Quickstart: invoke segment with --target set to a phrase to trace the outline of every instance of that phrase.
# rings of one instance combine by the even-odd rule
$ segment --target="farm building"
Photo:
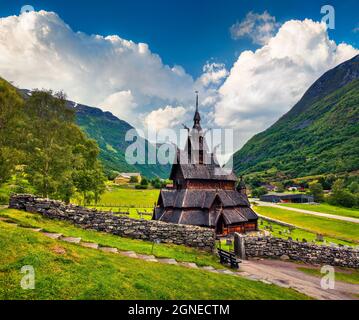
[[[138,180],[135,182],[140,183],[142,178],[140,173],[121,173],[114,179],[114,183],[117,184],[126,184],[131,182],[131,178],[134,179],[131,177],[134,177]]]
[[[177,150],[176,159],[172,167],[170,178],[173,182],[173,188],[161,190],[157,204],[154,210],[153,219],[171,223],[194,225],[213,228],[220,235],[226,235],[235,232],[257,231],[257,224],[258,216],[251,208],[246,193],[246,188],[242,178],[237,187],[237,178],[233,171],[222,168],[218,163],[214,154],[209,152],[202,128],[200,123],[201,119],[198,109],[198,94],[197,96],[193,128],[188,130],[187,144],[184,150]]]
[[[267,194],[260,197],[260,200],[265,202],[280,203],[310,203],[314,202],[314,197],[310,195],[302,194],[288,194],[278,193],[274,193],[272,194]]]

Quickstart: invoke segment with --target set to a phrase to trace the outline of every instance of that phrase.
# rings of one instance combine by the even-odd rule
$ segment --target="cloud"
[[[353,29],[354,34],[355,33],[358,33],[359,31],[359,25]]]
[[[292,20],[285,23],[274,37],[268,40],[268,43],[256,51],[246,51],[241,54],[230,71],[229,75],[219,90],[219,101],[216,103],[212,117],[218,126],[237,128],[237,147],[241,146],[254,134],[265,129],[275,122],[278,118],[289,110],[302,96],[312,83],[328,70],[359,53],[359,51],[344,43],[338,45],[329,39],[325,24],[308,20],[300,21]]]
[[[251,39],[253,43],[257,44],[262,45],[266,44],[270,38],[274,35],[279,28],[280,24],[276,22],[276,18],[272,16],[266,11],[261,14],[255,13],[251,11],[246,15],[245,19],[240,22],[238,22],[231,26],[230,30],[232,38],[236,40],[247,37]]]
[[[211,85],[212,84],[217,85],[221,83],[228,75],[228,71],[223,63],[206,63],[203,67],[203,74],[199,77],[198,81],[205,87],[207,87]]]
[[[125,91],[120,91],[112,94],[107,97],[103,102],[98,105],[102,110],[110,112],[119,118],[128,122],[132,122],[132,117],[135,109],[138,105],[134,102],[134,98],[130,90]]]
[[[24,13],[19,16],[11,16],[0,19],[0,75],[8,80],[12,81],[21,88],[50,88],[54,90],[64,90],[69,98],[77,102],[94,106],[100,106],[129,121],[135,125],[142,123],[136,115],[150,113],[153,109],[170,104],[175,105],[192,101],[194,96],[194,79],[180,66],[169,66],[164,64],[159,56],[151,52],[148,45],[144,43],[135,43],[115,35],[105,37],[100,35],[90,35],[80,32],[75,32],[67,25],[53,12],[40,11]]]
[[[144,122],[145,126],[146,126],[152,130],[156,131],[156,130],[172,128],[182,123],[184,117],[186,113],[186,109],[182,106],[173,107],[168,105],[168,106],[154,110],[148,114],[145,118]]]

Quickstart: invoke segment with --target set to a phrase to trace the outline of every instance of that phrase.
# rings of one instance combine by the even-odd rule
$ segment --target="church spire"
[[[198,91],[194,92],[196,93],[196,109],[194,117],[194,124],[193,128],[199,130],[201,130],[201,126],[200,123],[201,119],[198,108],[199,102],[198,103],[199,98],[198,97]]]

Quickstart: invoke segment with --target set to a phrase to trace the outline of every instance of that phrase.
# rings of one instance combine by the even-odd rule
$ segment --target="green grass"
[[[9,218],[14,221],[23,226],[30,227],[38,227],[50,232],[61,233],[66,236],[81,237],[83,241],[93,242],[98,243],[104,246],[108,246],[115,247],[123,251],[134,251],[141,254],[152,254],[152,242],[143,241],[134,239],[125,238],[111,234],[83,229],[75,226],[68,222],[48,219],[40,215],[11,209],[4,209],[0,211],[0,216]],[[190,262],[194,262],[202,266],[208,265],[217,268],[224,268],[218,261],[218,257],[210,253],[192,248],[170,244],[161,243],[154,245],[153,254],[158,257],[165,258],[173,258],[179,261]]]
[[[96,206],[85,206],[88,208],[94,208],[100,211],[110,211],[116,214],[116,213],[121,212],[129,212],[129,215],[125,215],[128,217],[135,219],[140,219],[151,220],[152,218],[153,208],[142,208],[122,207],[116,207]],[[138,212],[144,213],[145,212],[150,214],[152,215],[142,215],[142,218],[141,216]]]
[[[359,270],[339,268],[337,266],[335,269],[335,280],[352,284],[359,284]],[[323,275],[320,271],[320,269],[316,268],[299,267],[297,269],[307,274],[312,275],[318,277],[323,277]]]
[[[287,210],[278,208],[262,206],[255,206],[254,210],[262,215],[295,225],[301,228],[307,229],[308,231],[321,234],[328,237],[336,238],[336,239],[350,242],[358,244],[359,242],[359,224],[316,216]]]
[[[290,236],[294,241],[298,241],[302,242],[304,238],[307,242],[311,242],[320,245],[327,245],[330,243],[334,243],[344,245],[356,245],[355,243],[347,241],[339,240],[335,238],[331,237],[323,237],[323,241],[317,241],[317,234],[313,232],[309,232],[309,231],[298,228],[292,229],[273,222],[269,222],[263,219],[259,219],[259,230],[265,230],[271,233],[275,237],[284,239],[288,239]],[[272,230],[270,232],[270,225]]]
[[[243,278],[217,274],[176,266],[147,262],[118,255],[102,252],[47,238],[39,233],[13,226],[0,221],[0,300],[18,299],[173,299],[307,299],[307,297],[293,290],[251,281]],[[20,281],[24,275],[19,271],[25,265],[33,266],[35,270],[35,290],[25,290],[20,287]]]
[[[321,203],[323,204],[318,204],[314,205],[310,204],[280,204],[283,206],[313,211],[321,213],[324,213],[336,215],[348,217],[359,218],[359,209],[352,209],[336,206],[334,206],[329,204]]]
[[[127,208],[153,208],[155,203],[157,202],[160,190],[156,189],[152,189],[138,190],[129,185],[122,186],[118,186],[113,184],[108,184],[108,190],[102,195],[100,200],[97,206],[99,207],[104,206],[110,208],[120,207]]]

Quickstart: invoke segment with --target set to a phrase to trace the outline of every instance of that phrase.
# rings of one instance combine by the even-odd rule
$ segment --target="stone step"
[[[168,264],[176,265],[179,263],[174,259],[160,258],[162,259],[158,259],[158,262]]]
[[[84,242],[80,242],[80,245],[87,248],[98,249],[99,247],[100,246],[96,243]]]
[[[221,269],[216,271],[219,271],[217,272],[224,274],[233,275],[236,273],[232,271],[227,269]]]
[[[43,235],[52,239],[58,239],[62,237],[62,234],[58,233],[52,233],[46,232],[42,232]]]
[[[60,238],[62,239],[60,240],[71,243],[78,244],[81,242],[81,238],[69,237],[62,237],[64,238]]]
[[[118,253],[118,249],[117,248],[109,247],[99,247],[100,250],[105,252],[112,253]]]
[[[40,232],[43,230],[40,228],[30,228],[28,229],[34,232]]]
[[[120,252],[120,254],[128,257],[134,258],[138,258],[137,254],[133,251],[127,251],[123,252]]]
[[[205,266],[201,268],[201,269],[209,271],[211,271],[215,270],[215,268],[211,266]]]
[[[136,254],[139,259],[147,260],[150,259],[156,259],[154,255],[137,254]]]
[[[180,265],[191,268],[198,269],[199,267],[198,268],[197,264],[190,262],[181,262]]]

